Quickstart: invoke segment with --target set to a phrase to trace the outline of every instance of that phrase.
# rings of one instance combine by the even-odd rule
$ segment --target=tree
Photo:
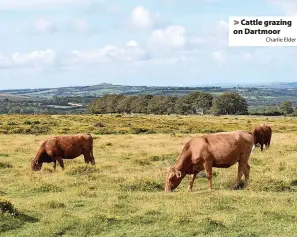
[[[174,109],[176,98],[177,97],[167,96],[161,96],[157,95],[159,96],[154,96],[150,101],[149,105],[148,106],[148,113],[157,114],[169,114],[174,113]]]
[[[148,105],[150,101],[153,97],[152,95],[146,95],[144,96],[139,96],[134,100],[131,103],[131,109],[132,113],[140,113],[147,114],[148,112]]]
[[[248,114],[248,106],[246,100],[237,93],[235,92],[227,92],[215,98],[213,105],[213,112],[217,114],[227,115],[234,114]]]
[[[181,114],[185,115],[192,114],[194,113],[193,109],[193,105],[189,96],[184,96],[177,99],[175,106],[175,111],[177,114]]]
[[[189,94],[187,97],[189,98],[189,102],[192,104],[193,112],[196,113],[201,109],[203,114],[212,107],[212,104],[213,98],[211,94],[203,92],[196,92]]]
[[[126,96],[124,97],[119,101],[117,106],[116,108],[116,112],[121,113],[130,113],[132,112],[132,108],[131,105],[133,101],[134,100],[138,97],[135,96]]]
[[[287,115],[293,113],[294,111],[292,104],[292,102],[290,101],[285,101],[280,107],[280,108],[283,113],[283,114]]]

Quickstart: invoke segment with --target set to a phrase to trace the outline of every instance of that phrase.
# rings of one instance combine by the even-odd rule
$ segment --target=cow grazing
[[[264,144],[267,150],[270,146],[270,143],[272,135],[272,130],[270,126],[263,124],[261,124],[253,130],[254,141],[254,145],[260,144],[261,148],[261,151],[263,151],[263,150]]]
[[[237,179],[233,186],[233,189],[237,188],[244,173],[245,179],[244,186],[245,188],[248,184],[250,169],[248,162],[253,147],[254,147],[252,134],[244,131],[235,131],[231,132],[227,132],[204,135],[191,139],[184,147],[175,165],[168,169],[166,177],[165,192],[173,191],[179,185],[186,174],[190,175],[193,174],[189,187],[189,191],[192,191],[193,184],[196,177],[199,172],[205,169],[208,180],[208,187],[210,191],[212,188],[212,168],[228,168],[238,162],[238,172]]]
[[[35,158],[32,160],[31,165],[32,170],[37,171],[41,170],[43,162],[49,163],[54,162],[54,169],[56,169],[56,164],[57,160],[63,170],[64,168],[64,164],[63,159],[72,159],[76,158],[82,154],[84,155],[84,159],[86,163],[92,162],[90,163],[95,166],[95,160],[93,156],[93,139],[91,135],[87,134],[77,134],[79,135],[59,136],[49,138],[42,143],[37,153]]]

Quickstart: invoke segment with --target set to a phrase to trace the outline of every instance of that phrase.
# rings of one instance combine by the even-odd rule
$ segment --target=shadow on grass
[[[39,219],[22,213],[4,213],[0,214],[0,232],[4,232],[20,228],[27,223],[35,223],[39,221]]]

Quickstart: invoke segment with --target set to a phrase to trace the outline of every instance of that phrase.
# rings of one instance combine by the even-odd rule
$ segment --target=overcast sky
[[[291,0],[173,0],[73,0],[0,0],[0,89],[17,88],[33,88],[99,84],[104,82],[116,84],[134,85],[189,86],[222,83],[262,83],[282,81],[297,81],[297,47],[228,47],[228,17],[241,15],[254,16],[297,15],[297,0]]]

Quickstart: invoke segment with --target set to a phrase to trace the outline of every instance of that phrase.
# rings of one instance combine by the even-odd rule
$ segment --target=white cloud
[[[92,1],[88,0],[28,0],[24,1],[16,0],[1,0],[0,3],[0,10],[22,10],[27,9],[25,10],[32,9],[42,9],[55,8],[60,6],[75,5],[73,4],[77,5],[79,4],[81,5],[88,4]]]
[[[31,52],[26,54],[20,53],[14,53],[11,57],[13,63],[19,65],[42,65],[42,64],[46,65],[53,64],[55,61],[56,57],[56,53],[54,50],[48,49],[46,50],[33,51]]]
[[[125,47],[122,48],[111,45],[108,45],[100,49],[85,51],[75,50],[71,52],[70,61],[73,63],[98,63],[121,62],[132,62],[146,60],[150,58],[148,52],[144,48],[140,47],[136,40],[127,42]]]
[[[131,22],[133,26],[144,29],[153,27],[154,22],[153,15],[151,14],[149,10],[142,6],[138,6],[132,10],[131,17]]]
[[[53,33],[51,32],[55,31],[55,27],[51,21],[50,23],[50,21],[43,18],[41,18],[37,19],[34,23],[34,27],[35,31],[36,31],[40,33]]]
[[[157,51],[161,50],[165,50],[184,49],[186,46],[187,42],[186,35],[186,31],[184,27],[180,26],[171,26],[163,30],[159,29],[152,32],[150,37],[149,38],[147,43],[149,48],[152,50],[157,50]]]
[[[44,50],[37,50],[27,53],[14,52],[11,56],[7,57],[0,56],[0,68],[4,68],[25,67],[38,67],[51,66],[55,64],[57,57],[57,52],[51,49],[48,49]]]

